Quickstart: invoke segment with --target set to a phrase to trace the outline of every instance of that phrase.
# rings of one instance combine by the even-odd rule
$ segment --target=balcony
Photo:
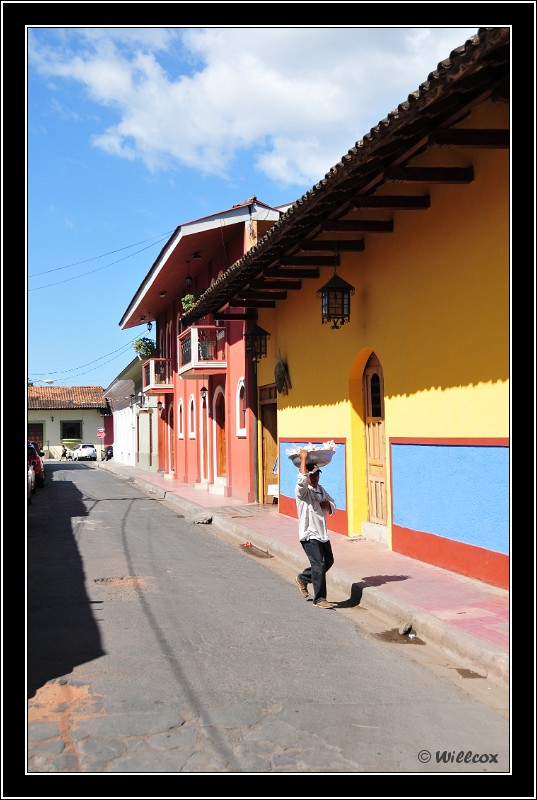
[[[152,395],[164,394],[173,392],[173,369],[171,360],[163,358],[151,358],[144,361],[142,366],[143,388],[144,393],[149,396]]]
[[[211,375],[225,374],[227,368],[226,355],[226,341],[225,328],[216,326],[192,326],[178,336],[178,373],[181,379],[193,379],[204,380]]]

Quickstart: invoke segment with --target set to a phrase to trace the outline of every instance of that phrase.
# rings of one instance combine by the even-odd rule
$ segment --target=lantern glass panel
[[[349,315],[350,307],[350,300],[348,292],[345,292],[337,290],[331,290],[330,292],[326,292],[323,296],[322,310],[323,316],[328,316],[328,318],[337,317],[345,317]]]

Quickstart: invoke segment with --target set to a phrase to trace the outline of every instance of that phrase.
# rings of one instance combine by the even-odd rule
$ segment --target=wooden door
[[[39,451],[43,449],[43,423],[28,423],[27,428],[27,437],[29,441],[33,441],[37,446]]]
[[[147,414],[149,426],[149,436],[148,434],[149,442],[149,466],[151,467],[153,464],[153,413],[152,411]]]
[[[174,423],[174,410],[173,404],[169,406],[168,413],[168,421],[169,429],[168,427],[169,439],[169,472],[174,474],[175,470],[175,446]]]
[[[367,466],[367,478],[369,509],[369,521],[385,525],[387,521],[385,445],[384,410],[384,393],[382,368],[376,355],[372,353],[365,367],[363,378],[363,389],[365,410],[365,431]]]
[[[219,393],[215,403],[215,435],[216,451],[215,455],[216,477],[226,477],[227,472],[226,455],[225,415],[225,402],[223,393]]]
[[[274,499],[278,493],[278,480],[279,470],[277,436],[277,417],[276,386],[260,387],[260,415],[262,438],[262,503],[273,503]]]
[[[200,479],[202,483],[208,481],[209,471],[209,454],[207,414],[208,407],[206,398],[202,398],[200,402],[199,442]]]

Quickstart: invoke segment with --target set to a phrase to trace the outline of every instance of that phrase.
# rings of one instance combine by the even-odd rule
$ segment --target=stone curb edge
[[[393,618],[397,626],[408,621],[423,640],[435,645],[454,657],[466,661],[478,672],[485,672],[487,677],[497,681],[505,687],[509,686],[509,656],[492,650],[463,631],[453,633],[445,628],[442,621],[430,614],[417,612],[413,608],[384,596],[372,587],[365,587],[362,592],[361,606]],[[260,547],[291,562],[298,567],[303,566],[303,559],[297,554],[258,533],[241,526],[236,520],[214,513],[211,524],[241,540],[245,538]],[[210,514],[210,510],[137,477],[128,478],[116,472],[117,477],[132,481],[145,491],[177,506],[190,515],[203,512]],[[336,573],[328,576],[328,583],[346,591],[351,591],[353,585],[343,576]]]
[[[419,612],[405,604],[382,595],[375,587],[364,587],[360,605],[364,608],[380,613],[393,619],[397,627],[407,621],[411,622],[414,629],[423,640],[435,645],[458,660],[462,660],[472,666],[474,670],[479,672],[507,687],[509,683],[509,659],[507,654],[503,655],[478,642],[475,638],[463,631],[453,633],[446,628],[442,621],[430,614]],[[303,566],[303,560],[300,553],[295,554],[287,548],[283,547],[260,534],[243,527],[235,521],[222,516],[215,516],[212,523],[226,532],[242,540],[246,537],[255,545],[287,560],[298,568]],[[328,583],[350,593],[353,587],[350,579],[336,573],[327,577]]]

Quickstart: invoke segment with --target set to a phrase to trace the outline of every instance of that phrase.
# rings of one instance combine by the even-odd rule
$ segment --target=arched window
[[[183,400],[184,399],[180,398],[178,403],[177,416],[177,421],[178,439],[184,439],[184,409]]]
[[[236,395],[236,433],[237,437],[246,437],[246,390],[244,377],[242,377],[238,380]]]
[[[195,403],[194,396],[191,394],[189,404],[189,439],[196,439],[196,420]]]
[[[371,417],[382,417],[382,403],[380,382],[380,378],[377,373],[373,373],[370,380],[371,410]]]

